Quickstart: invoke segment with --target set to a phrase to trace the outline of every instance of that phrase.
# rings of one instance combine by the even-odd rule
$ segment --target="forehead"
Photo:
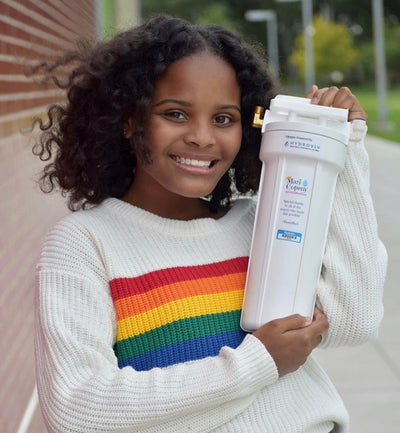
[[[194,97],[200,95],[213,95],[219,98],[229,99],[233,102],[237,103],[240,98],[240,89],[237,80],[236,73],[232,66],[225,60],[207,52],[200,53],[184,57],[174,62],[160,75],[156,81],[154,98],[161,98],[166,96],[171,97],[175,94],[181,96]]]

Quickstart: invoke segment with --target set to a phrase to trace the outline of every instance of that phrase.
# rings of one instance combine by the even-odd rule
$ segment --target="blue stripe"
[[[146,371],[156,367],[166,367],[175,364],[198,359],[202,359],[209,356],[215,356],[219,354],[220,349],[224,346],[228,346],[235,349],[243,340],[246,334],[241,330],[231,332],[209,336],[177,343],[160,348],[129,359],[124,360],[119,362],[119,367],[131,366],[138,371]]]

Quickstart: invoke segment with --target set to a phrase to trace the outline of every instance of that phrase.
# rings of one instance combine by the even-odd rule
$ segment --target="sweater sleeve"
[[[249,334],[237,349],[223,347],[218,356],[174,365],[166,368],[154,368],[148,371],[136,371],[131,367],[119,368],[113,349],[115,334],[115,312],[109,292],[108,283],[100,275],[100,263],[96,262],[96,251],[83,250],[80,233],[69,243],[74,245],[74,259],[61,242],[61,238],[53,235],[44,248],[45,259],[38,265],[36,291],[36,358],[38,391],[43,415],[49,433],[118,432],[208,432],[231,419],[246,408],[260,389],[276,381],[278,377],[275,363],[257,338]],[[88,269],[83,268],[84,261]]]
[[[347,158],[343,171],[339,174],[319,285],[317,289],[317,304],[327,315],[330,327],[322,342],[321,347],[359,344],[376,335],[383,315],[383,303],[382,299],[387,260],[386,251],[378,236],[377,222],[369,189],[369,160],[364,144],[364,140],[367,128],[364,121],[355,120],[352,127]]]

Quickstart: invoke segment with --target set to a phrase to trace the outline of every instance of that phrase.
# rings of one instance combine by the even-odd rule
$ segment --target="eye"
[[[182,121],[186,120],[186,117],[182,112],[173,110],[174,111],[169,111],[165,113],[164,112],[164,117],[165,117],[170,120],[177,121]]]
[[[218,125],[227,125],[231,123],[233,121],[231,117],[227,115],[218,115],[214,118],[213,123],[214,123]]]

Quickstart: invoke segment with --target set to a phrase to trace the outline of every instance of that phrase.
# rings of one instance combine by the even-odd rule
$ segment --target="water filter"
[[[350,131],[348,119],[348,110],[311,104],[311,99],[279,95],[272,101],[262,121],[262,137],[260,153],[262,168],[259,189],[259,197],[256,212],[241,317],[241,327],[246,331],[253,331],[269,321],[297,313],[307,317],[312,317],[315,303],[316,289],[319,278],[338,174],[344,166]]]

